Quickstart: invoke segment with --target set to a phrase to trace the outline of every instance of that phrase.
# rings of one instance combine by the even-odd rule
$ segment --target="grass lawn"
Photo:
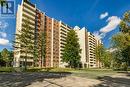
[[[118,73],[120,71],[114,71],[110,69],[77,69],[63,68],[46,68],[48,69],[44,68],[43,69],[37,68],[31,68],[26,71],[27,72],[32,72],[30,73],[37,72],[60,72],[58,73],[63,72],[67,72],[71,73],[71,75],[83,77],[91,78],[95,79],[99,77],[108,76],[110,76]],[[11,72],[15,71],[14,70],[14,68],[9,67],[5,68],[7,67],[0,67],[0,72],[8,72],[6,73]]]
[[[113,75],[117,73],[117,71],[113,71],[109,69],[85,69],[87,70],[83,70],[76,72],[74,72],[73,75],[80,76],[81,77],[85,77],[95,79],[99,77],[108,76],[109,76]]]
[[[95,79],[99,77],[108,76],[112,75],[117,74],[118,71],[114,71],[110,69],[79,69],[81,70],[76,69],[64,68],[53,68],[55,69],[50,69],[49,72],[68,72],[73,73],[71,75],[83,77],[91,78]],[[43,71],[44,71],[44,70],[43,69]]]

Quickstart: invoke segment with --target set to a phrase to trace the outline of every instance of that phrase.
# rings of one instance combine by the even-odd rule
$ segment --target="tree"
[[[9,53],[7,49],[5,48],[4,48],[1,53],[1,54],[3,61],[7,62],[6,63],[6,68],[9,64]]]
[[[126,12],[125,13],[123,17],[123,19],[122,22],[120,23],[120,28],[122,31],[127,31],[123,33],[128,33],[130,35],[130,10]],[[127,48],[124,49],[128,52],[126,54],[129,54],[130,51],[129,50],[130,47],[128,46]],[[130,66],[130,60],[128,60],[128,62]],[[122,22],[124,23],[124,27],[122,23]],[[125,55],[126,57],[127,55]],[[123,55],[124,55],[124,54]],[[129,55],[128,55],[129,56]]]
[[[12,66],[11,65],[13,61],[13,57],[14,59],[13,55],[13,51],[8,51],[5,47],[0,53],[0,66],[5,66],[6,64],[6,67]]]
[[[111,52],[110,54],[109,50],[106,49],[103,45],[104,44],[99,44],[96,48],[95,50],[96,58],[99,68],[103,67],[100,65],[104,65],[105,68],[110,68],[111,64]]]
[[[14,55],[13,51],[9,51],[9,65],[12,66],[13,58],[14,60]]]
[[[119,59],[122,63],[120,63],[125,65],[124,69],[127,70],[129,62],[130,62],[130,10],[126,12],[125,12],[122,19],[120,23],[120,30],[121,32],[117,34],[112,37],[112,47],[117,49],[116,53],[120,54],[120,58],[116,58],[118,62]]]
[[[30,19],[28,18],[26,19],[25,19],[22,26],[23,26],[21,30],[17,31],[20,32],[15,35],[16,36],[15,40],[16,39],[14,42],[14,48],[16,52],[16,53],[20,51],[23,55],[19,57],[22,58],[26,61],[24,61],[25,71],[27,68],[27,59],[30,58],[34,58],[35,50],[35,29],[30,26]]]
[[[102,61],[104,65],[104,67],[109,68],[110,68],[112,60],[111,61],[112,57],[111,59],[111,53],[109,51],[105,51],[103,55],[103,57]]]
[[[117,58],[116,57],[117,61],[120,59],[120,62],[121,60],[122,64],[125,64],[124,70],[127,70],[129,61],[130,61],[130,53],[129,55],[130,51],[130,37],[129,33],[123,33],[125,32],[121,33],[123,32],[119,33],[113,36],[112,39],[112,47],[117,49],[116,53],[120,54],[120,56],[117,56],[121,58]]]
[[[46,50],[45,52],[46,48],[46,43],[45,45],[46,41],[46,38],[45,40],[46,36],[44,31],[40,31],[38,34],[38,55],[39,53],[38,58],[40,58],[41,63],[40,61],[40,67],[43,67],[43,63],[45,63],[45,56]]]
[[[126,12],[125,11],[123,18],[120,23],[120,30],[124,33],[129,33],[130,35],[130,10]]]
[[[0,62],[2,60],[2,56],[0,51]]]
[[[0,66],[5,66],[5,62],[2,57],[1,52],[0,53]]]
[[[62,61],[68,63],[70,67],[74,68],[78,67],[78,64],[79,66],[81,56],[80,55],[81,51],[80,46],[78,42],[79,40],[75,31],[74,30],[70,30],[67,34],[65,47],[64,47],[62,60],[64,60]]]
[[[111,53],[112,57],[111,55],[112,59],[112,68],[115,69],[120,69],[122,64],[122,58],[123,60],[121,50],[116,50]]]
[[[97,61],[99,65],[98,65],[100,69],[101,67],[101,62],[103,62],[103,60],[105,49],[103,45],[101,44],[97,46],[95,50],[96,58]]]

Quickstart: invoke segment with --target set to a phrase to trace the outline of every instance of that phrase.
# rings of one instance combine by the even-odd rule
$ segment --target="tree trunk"
[[[126,65],[126,73],[128,70],[129,60],[128,62],[127,60]]]
[[[42,55],[44,55],[42,54],[42,49],[41,49],[41,68],[42,68],[42,63],[43,63]],[[41,47],[42,48],[42,47]]]
[[[98,59],[98,66],[100,69],[100,61]]]
[[[27,51],[26,49],[26,53],[25,62],[25,72],[27,69]]]
[[[6,62],[6,67],[8,67],[8,62]]]

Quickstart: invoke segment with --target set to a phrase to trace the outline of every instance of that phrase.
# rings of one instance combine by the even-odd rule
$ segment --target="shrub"
[[[14,68],[12,67],[0,67],[0,72],[13,72],[14,70]]]

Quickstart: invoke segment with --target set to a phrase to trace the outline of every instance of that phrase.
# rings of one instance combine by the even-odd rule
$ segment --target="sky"
[[[122,18],[124,13],[129,10],[130,10],[130,0],[29,0],[33,3],[36,4],[37,8],[46,13],[46,15],[47,15],[58,20],[60,20],[69,25],[72,27],[77,26],[81,27],[79,28],[85,27],[88,31],[93,33],[97,38],[102,39],[102,43],[103,42],[105,47],[108,48],[110,47],[111,37],[115,34],[119,32],[119,26],[118,26]],[[8,48],[6,49],[11,50],[13,49],[12,45],[12,41],[14,41],[14,36],[16,28],[16,17],[10,18],[4,18],[0,17],[0,50],[4,49],[2,48]],[[15,13],[17,10],[18,4],[20,4],[22,0],[14,0],[16,4],[15,5]]]

